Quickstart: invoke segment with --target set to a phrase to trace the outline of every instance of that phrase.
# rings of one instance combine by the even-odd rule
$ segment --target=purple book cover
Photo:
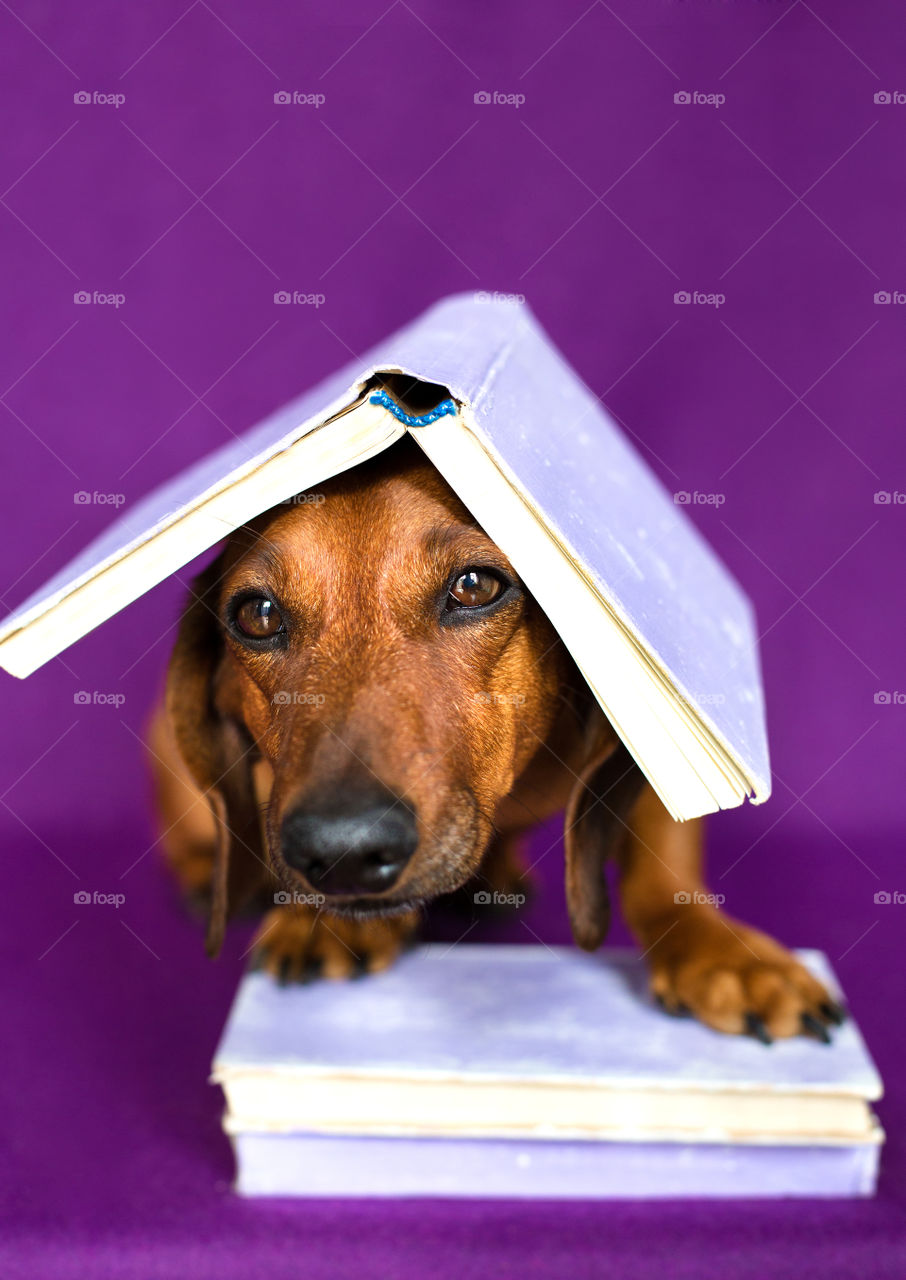
[[[778,1041],[768,1051],[754,1039],[718,1033],[693,1020],[667,1018],[649,999],[645,964],[633,951],[608,950],[591,954],[569,947],[429,944],[404,956],[391,968],[360,982],[282,987],[264,973],[247,973],[242,980],[214,1060],[213,1078],[249,1068],[347,1075],[389,1074],[425,1078],[470,1075],[493,1079],[575,1082],[677,1089],[808,1091],[876,1099],[882,1095],[881,1080],[853,1019],[846,1021],[830,1047],[801,1036]],[[835,993],[840,988],[823,954],[801,950],[798,957]]]
[[[0,627],[0,644],[104,567],[110,566],[203,501],[282,451],[355,398],[375,371],[397,370],[445,386],[469,412],[476,430],[517,488],[554,528],[571,559],[582,567],[612,611],[627,626],[646,655],[740,761],[760,800],[770,794],[770,778],[761,684],[752,611],[745,596],[674,500],[630,445],[600,403],[553,347],[527,308],[460,294],[444,301],[297,400],[157,490],[119,517],[108,530],[28,599]],[[95,625],[127,603],[117,597],[90,625]],[[519,548],[498,540],[521,574]],[[194,545],[186,549],[185,562],[207,548]]]

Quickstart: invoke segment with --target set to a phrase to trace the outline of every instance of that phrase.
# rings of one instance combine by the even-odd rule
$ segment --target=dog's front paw
[[[839,1025],[846,1015],[828,991],[788,950],[771,938],[722,914],[714,908],[682,905],[664,933],[651,944],[648,951],[652,992],[668,1013],[691,1014],[721,1032],[752,1035],[768,1044],[775,1038],[805,1034],[830,1043],[829,1025]]]
[[[334,916],[306,907],[278,906],[264,918],[256,939],[253,966],[266,970],[282,983],[305,982],[321,977],[336,979],[348,978],[388,968],[411,939],[417,920],[417,913],[360,920]]]

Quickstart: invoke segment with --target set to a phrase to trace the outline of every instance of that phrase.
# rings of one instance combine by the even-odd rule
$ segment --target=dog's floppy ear
[[[193,581],[190,601],[182,617],[167,676],[166,706],[180,752],[197,786],[204,792],[213,812],[217,831],[210,910],[206,944],[209,954],[215,955],[220,951],[230,904],[235,908],[258,879],[264,865],[259,814],[252,774],[253,744],[244,727],[219,712],[215,699],[215,676],[223,654],[223,639],[216,611],[216,590],[222,571],[220,557]]]
[[[635,761],[596,707],[587,730],[586,757],[568,801],[565,816],[566,897],[572,931],[577,944],[585,950],[594,950],[604,942],[610,924],[610,902],[605,873],[605,862],[617,849],[626,832],[626,818],[645,784],[645,778]]]

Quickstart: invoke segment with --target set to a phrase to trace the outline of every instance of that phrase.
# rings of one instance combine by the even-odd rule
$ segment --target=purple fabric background
[[[769,806],[723,815],[711,823],[712,880],[728,907],[794,943],[829,951],[889,1086],[880,1110],[889,1135],[879,1196],[873,1203],[614,1205],[239,1203],[228,1194],[231,1160],[206,1072],[250,934],[240,926],[217,965],[204,960],[200,930],[178,906],[157,858],[139,737],[163,670],[183,585],[170,581],[23,684],[3,678],[2,821],[2,1271],[11,1276],[463,1276],[727,1275],[894,1276],[906,1266],[902,974],[906,950],[906,905],[875,903],[875,892],[906,890],[901,858],[903,705],[875,698],[905,688],[901,570],[906,507],[872,495],[906,490],[902,431],[906,305],[876,305],[875,292],[906,290],[904,103],[875,101],[876,92],[906,92],[901,7],[821,2],[723,4],[570,0],[566,5],[365,0],[327,6],[206,0],[80,6],[13,0],[0,11],[4,119],[0,219],[5,340],[0,348],[2,600],[11,607],[104,525],[109,507],[73,502],[76,491],[136,497],[448,292],[471,288],[520,293],[671,487],[725,499],[693,506],[694,517],[756,600],[761,625],[776,786]],[[539,834],[543,895],[522,917],[481,937],[567,939],[555,829]],[[77,891],[125,894],[121,907],[74,904]],[[325,295],[323,304],[274,305],[276,290]],[[125,296],[122,306],[73,303],[78,290]],[[274,103],[278,91],[326,95],[322,106]],[[525,95],[522,105],[474,103],[480,91]],[[673,302],[682,290],[726,296],[723,305]],[[722,106],[673,100],[682,91],[725,95]],[[126,95],[122,106],[73,100],[81,92]]]

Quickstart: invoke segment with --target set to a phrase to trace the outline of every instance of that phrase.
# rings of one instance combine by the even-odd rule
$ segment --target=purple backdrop
[[[162,675],[183,586],[168,582],[22,685],[6,676],[0,786],[3,847],[2,1263],[5,1276],[402,1276],[647,1276],[896,1275],[906,1266],[902,978],[906,949],[906,905],[874,899],[906,888],[901,862],[903,675],[904,400],[906,32],[898,4],[876,3],[868,14],[839,0],[731,5],[614,0],[446,5],[430,0],[312,5],[164,0],[142,5],[15,0],[0,9],[4,111],[0,218],[5,339],[0,350],[2,601],[11,607],[106,522],[111,495],[130,501],[449,291],[474,288],[522,295],[672,489],[700,495],[691,513],[754,597],[761,623],[776,784],[769,806],[723,815],[711,823],[712,878],[728,907],[795,944],[825,947],[842,977],[889,1087],[880,1111],[890,1137],[874,1203],[615,1205],[238,1203],[228,1194],[231,1160],[206,1072],[249,942],[241,927],[216,966],[204,960],[199,927],[182,913],[158,863],[139,738]],[[538,838],[545,892],[528,914],[488,937],[567,939],[556,832]],[[78,891],[125,895],[121,907],[73,903]]]

